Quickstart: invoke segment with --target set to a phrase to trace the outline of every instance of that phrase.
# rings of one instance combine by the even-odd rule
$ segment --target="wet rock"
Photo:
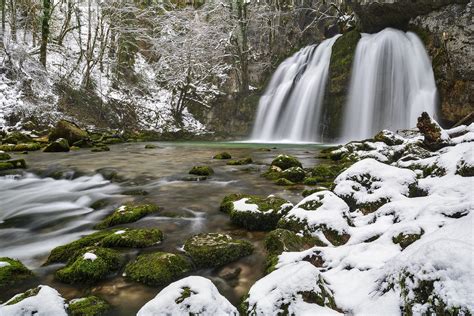
[[[280,168],[281,170],[285,170],[290,168],[293,167],[302,167],[302,165],[297,158],[294,157],[289,155],[279,155],[272,161],[271,166],[276,166]]]
[[[286,179],[294,183],[299,183],[303,181],[306,176],[306,172],[300,167],[291,167],[282,171],[280,175],[282,179],[283,178]]]
[[[439,149],[449,145],[450,139],[449,135],[440,127],[438,123],[431,118],[428,113],[424,112],[418,119],[417,127],[423,135],[424,139],[423,143],[429,150],[435,151]]]
[[[41,149],[41,145],[37,143],[22,143],[20,144],[10,144],[0,145],[0,151],[11,152],[15,152],[34,151],[39,150]]]
[[[243,240],[236,240],[227,234],[213,233],[206,234],[199,234],[192,237],[185,242],[184,249],[198,267],[212,267],[221,266],[234,261],[242,257],[249,255],[253,252],[253,247],[250,242]]]
[[[106,236],[100,241],[100,245],[104,247],[118,247],[139,248],[150,247],[158,244],[162,242],[163,238],[163,233],[158,229],[121,229],[123,230],[118,230],[113,233]]]
[[[63,138],[59,138],[47,146],[43,151],[46,152],[69,152],[70,150],[69,144],[67,140]]]
[[[7,160],[11,159],[11,156],[9,154],[2,152],[0,152],[0,161]]]
[[[227,161],[227,165],[245,165],[252,164],[253,162],[252,158],[248,157],[246,158],[245,158],[237,160],[232,160],[228,162]]]
[[[239,276],[242,271],[242,269],[241,267],[233,268],[225,267],[218,273],[219,277],[227,281],[235,280],[238,279]]]
[[[60,120],[56,125],[56,126],[51,132],[49,136],[49,141],[54,141],[60,138],[63,138],[67,140],[69,144],[73,144],[79,141],[89,139],[88,133],[80,128],[79,126],[72,122],[64,120]]]
[[[148,144],[143,148],[148,149],[156,149],[160,147],[157,146],[152,144]]]
[[[24,159],[14,159],[16,160],[0,161],[0,171],[16,169],[20,169],[18,168],[24,169],[27,167],[26,163]]]
[[[6,257],[0,257],[0,289],[4,289],[10,286],[18,283],[32,277],[33,273],[27,268],[18,260],[13,259]]]
[[[227,152],[223,152],[216,154],[213,158],[213,159],[217,159],[221,160],[226,159],[230,159],[233,157]]]
[[[89,247],[84,249],[83,249],[74,255],[68,262],[66,266],[55,273],[56,277],[63,282],[72,284],[79,283],[84,283],[91,284],[104,279],[113,272],[117,271],[120,266],[120,255],[117,251],[99,247]]]
[[[138,256],[135,261],[132,262],[127,265],[125,271],[125,277],[134,281],[146,284],[152,286],[159,286],[166,285],[180,278],[193,269],[191,263],[185,256],[171,253],[159,252],[154,253],[144,254]]]
[[[100,145],[102,146],[97,146],[91,149],[91,152],[106,152],[110,151],[110,148],[109,147],[105,145]]]
[[[104,300],[96,296],[87,296],[87,297],[75,299],[71,300],[68,305],[68,311],[69,315],[74,316],[99,316],[103,315],[111,308],[109,304]]]
[[[281,178],[277,179],[274,183],[277,185],[282,186],[290,186],[295,185],[295,183],[287,179],[283,178]]]
[[[6,144],[13,144],[28,143],[32,142],[32,138],[29,135],[21,133],[22,132],[13,132],[9,134],[3,139],[3,143]]]
[[[189,174],[200,176],[209,176],[213,174],[214,174],[214,170],[211,167],[207,166],[194,166],[189,172]]]
[[[121,178],[118,173],[118,170],[114,168],[111,168],[107,167],[105,168],[97,169],[96,172],[102,175],[104,178],[105,179],[110,181],[121,180]]]
[[[231,221],[235,224],[250,230],[270,230],[275,228],[278,220],[290,210],[292,206],[287,200],[273,196],[264,197],[260,196],[240,194],[231,194],[233,195],[226,196],[221,203],[220,210],[230,215]]]
[[[102,229],[110,227],[117,225],[135,222],[149,214],[154,213],[159,211],[159,207],[153,204],[143,204],[139,205],[124,205],[116,209],[114,212],[99,223],[93,227],[97,229]]]

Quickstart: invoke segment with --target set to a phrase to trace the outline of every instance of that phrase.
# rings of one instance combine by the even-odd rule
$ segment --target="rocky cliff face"
[[[411,20],[409,28],[419,34],[426,46],[428,52],[432,59],[433,67],[440,97],[440,104],[441,116],[446,125],[455,123],[474,111],[474,6],[472,2],[466,5],[455,4],[447,6],[423,16],[419,16]]]

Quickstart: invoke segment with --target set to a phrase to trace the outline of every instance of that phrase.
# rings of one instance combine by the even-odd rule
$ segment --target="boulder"
[[[212,158],[215,159],[220,159],[218,160],[226,159],[230,159],[233,157],[227,152],[222,152],[217,154]]]
[[[60,138],[63,138],[67,140],[69,144],[73,144],[76,142],[87,139],[89,138],[88,133],[80,128],[79,126],[72,122],[64,120],[59,120],[56,126],[51,132],[49,136],[49,141],[54,141]]]
[[[6,144],[13,144],[28,143],[32,141],[32,139],[29,135],[21,133],[22,132],[13,132],[9,134],[3,139],[3,143]]]
[[[23,263],[18,260],[13,259],[6,257],[0,257],[0,289],[5,289],[10,286],[27,279],[32,277],[33,273],[27,268],[23,264]]]
[[[211,167],[207,166],[194,166],[189,172],[189,174],[200,176],[209,176],[213,174],[214,174],[214,170]]]
[[[68,312],[70,316],[100,316],[105,314],[111,307],[106,301],[96,296],[88,296],[86,297],[80,298],[69,301],[68,308]]]
[[[128,204],[130,205],[123,205],[116,209],[112,214],[108,216],[99,223],[93,227],[97,229],[102,229],[110,227],[117,225],[130,223],[135,222],[149,214],[159,211],[159,206],[152,204],[146,204],[134,205]]]
[[[67,140],[63,138],[60,138],[56,140],[48,145],[43,151],[44,152],[69,152],[70,150],[69,144]]]
[[[272,161],[271,166],[275,166],[280,168],[281,170],[285,170],[292,167],[302,167],[302,165],[297,158],[294,157],[289,155],[279,155]]]
[[[423,112],[418,119],[417,128],[418,126],[419,131],[423,134],[424,138],[423,144],[430,150],[435,151],[447,146],[450,144],[450,138],[448,134],[441,128],[437,122],[430,117],[428,113]]]

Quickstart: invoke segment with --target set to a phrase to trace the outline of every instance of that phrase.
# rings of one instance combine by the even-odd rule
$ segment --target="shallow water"
[[[192,273],[211,278],[223,295],[236,305],[254,282],[263,275],[265,254],[261,243],[266,233],[243,230],[231,224],[227,216],[219,211],[219,205],[223,197],[232,193],[275,194],[295,202],[300,200],[304,185],[290,190],[275,185],[261,176],[273,158],[282,152],[298,157],[305,167],[313,167],[317,162],[315,157],[321,145],[272,145],[241,143],[183,143],[153,143],[160,148],[144,149],[144,143],[132,143],[110,146],[111,152],[93,153],[86,149],[67,153],[50,153],[34,152],[24,156],[30,168],[23,176],[0,176],[0,256],[18,257],[38,275],[39,283],[53,286],[67,299],[90,294],[100,295],[114,305],[113,315],[132,315],[159,292],[161,288],[152,288],[124,280],[119,274],[92,287],[80,287],[67,285],[54,280],[53,273],[60,265],[41,267],[51,249],[76,239],[80,236],[93,232],[92,226],[122,203],[131,201],[156,203],[162,208],[162,212],[125,226],[132,227],[157,227],[165,233],[165,241],[158,246],[142,250],[130,249],[122,251],[129,260],[141,252],[160,250],[178,252],[185,239],[198,232],[226,232],[233,236],[251,241],[257,248],[254,254],[219,269],[198,270]],[[183,181],[191,166],[208,163],[215,171],[215,175],[204,181]],[[244,166],[227,166],[226,161],[213,160],[211,156],[223,150],[227,151],[235,158],[253,157],[255,164]],[[231,284],[219,277],[221,270],[242,267],[238,282]],[[96,172],[104,168],[113,169],[119,174],[120,181],[110,182]],[[4,301],[22,289],[13,288],[7,293],[0,293],[0,301]],[[98,209],[92,208],[93,203],[105,199],[108,204]],[[128,195],[129,190],[146,191],[147,195]]]

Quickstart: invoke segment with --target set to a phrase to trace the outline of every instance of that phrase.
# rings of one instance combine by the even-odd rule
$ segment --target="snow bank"
[[[239,315],[237,309],[231,305],[229,301],[219,293],[217,289],[211,281],[205,278],[197,276],[191,276],[175,282],[164,288],[157,296],[142,307],[136,316],[174,315],[184,315],[182,316],[193,315],[211,316],[218,315]]]

